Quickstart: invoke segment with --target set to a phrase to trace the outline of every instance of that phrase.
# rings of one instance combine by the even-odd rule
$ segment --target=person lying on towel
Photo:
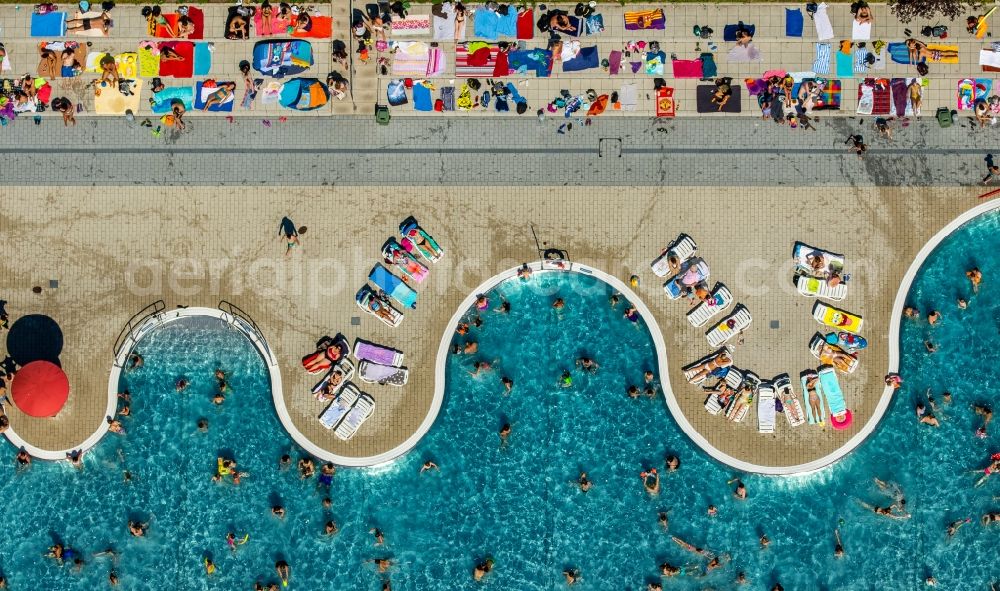
[[[927,61],[940,61],[944,59],[958,59],[958,50],[944,49],[930,50],[924,42],[912,38],[906,40],[905,44],[909,53],[910,64],[915,64]]]
[[[716,88],[711,98],[711,102],[718,105],[717,110],[720,111],[723,109],[730,99],[732,94],[731,83],[732,79],[728,77],[716,79]]]

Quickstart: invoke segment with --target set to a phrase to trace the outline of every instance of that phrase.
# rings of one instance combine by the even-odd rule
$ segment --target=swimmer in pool
[[[378,528],[373,528],[368,532],[373,535],[375,539],[375,546],[383,546],[385,542],[384,535],[382,531]]]
[[[334,521],[327,521],[324,527],[324,535],[328,536],[332,536],[338,533],[338,528]]]
[[[643,485],[647,493],[653,496],[657,496],[660,491],[660,478],[657,470],[654,468],[650,470],[642,472],[640,475],[643,480]]]
[[[669,509],[658,513],[658,523],[666,532],[669,528],[669,516],[668,518]]]
[[[135,521],[128,521],[128,527],[129,533],[134,537],[144,537],[148,529],[148,523],[146,523]]]
[[[844,550],[839,534],[839,529],[835,529],[835,542],[834,556],[838,559],[843,558],[844,554]]]
[[[499,431],[499,435],[501,442],[501,448],[505,447],[508,443],[508,439],[512,431],[512,426],[508,423],[504,423],[501,427]]]
[[[599,369],[599,365],[591,359],[585,356],[577,359],[576,362],[576,366],[581,368],[588,372],[593,374]]]
[[[564,370],[560,377],[559,386],[563,388],[568,388],[572,386],[572,377],[569,371]]]
[[[420,470],[420,475],[427,471],[431,470],[435,470],[440,471],[440,467],[432,461],[428,460],[422,466]]]
[[[505,389],[505,395],[511,393],[514,383],[512,379],[506,376],[501,377],[501,382]]]
[[[576,484],[580,490],[580,491],[585,493],[589,491],[592,487],[592,482],[590,481],[586,472],[581,472],[581,473],[576,482]]]
[[[189,385],[189,381],[185,378],[182,377],[177,380],[175,384],[175,388],[177,392],[183,392]]]
[[[558,297],[553,300],[552,308],[556,310],[561,310],[565,308],[565,303],[564,298]]]
[[[967,278],[971,281],[972,287],[974,293],[978,294],[978,290],[982,280],[982,275],[981,271],[977,268],[973,268],[966,272]]]
[[[676,471],[680,466],[680,459],[673,455],[670,455],[666,457],[665,463],[666,461],[666,466],[669,471]]]

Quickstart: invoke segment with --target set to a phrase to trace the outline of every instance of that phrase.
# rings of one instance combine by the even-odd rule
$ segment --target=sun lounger
[[[362,361],[368,361],[379,364],[399,367],[403,360],[404,354],[397,350],[361,340],[357,340],[354,347],[354,355],[357,360]]]
[[[775,394],[774,385],[768,382],[764,382],[759,385],[757,392],[757,402],[758,432],[763,433],[773,433],[775,428]]]
[[[822,425],[826,419],[826,403],[824,398],[822,385],[818,380],[815,384],[815,389],[819,402],[819,408],[815,408],[810,404],[807,384],[809,379],[817,376],[816,372],[808,371],[801,374],[801,381],[805,413],[809,424],[818,424]]]
[[[412,253],[416,252],[430,262],[435,263],[443,257],[444,251],[433,238],[423,229],[422,229],[414,218],[411,217],[401,223],[399,229],[402,237],[401,244],[408,252]]]
[[[381,252],[387,264],[393,264],[402,272],[404,281],[413,281],[420,284],[427,276],[429,272],[427,267],[421,263],[408,252],[392,237],[383,247]]]
[[[335,428],[334,433],[337,437],[345,441],[350,440],[357,432],[363,423],[371,417],[374,412],[374,400],[368,393],[361,393],[358,397],[357,401],[351,409]]]
[[[708,264],[699,258],[688,260],[686,267],[682,267],[682,271],[668,280],[664,285],[664,289],[670,299],[678,299],[682,294],[682,288],[685,286],[691,287],[703,281],[709,276],[710,270]]]
[[[660,255],[660,256],[651,263],[651,270],[659,277],[665,277],[669,271],[669,264],[668,260],[671,254],[675,255],[681,264],[696,253],[697,246],[694,240],[686,234],[680,234]]]
[[[735,390],[739,390],[743,385],[745,378],[744,372],[734,366],[731,366],[725,377],[726,385]]]
[[[391,297],[405,306],[412,308],[416,308],[417,293],[400,279],[391,273],[380,264],[377,264],[370,273],[368,278],[373,284],[382,290]]]
[[[819,360],[821,364],[830,365],[845,373],[852,373],[857,369],[859,362],[857,353],[849,353],[838,345],[829,344],[821,333],[815,333],[809,344],[810,352]],[[851,360],[841,364],[835,363],[834,355],[840,356],[841,353],[848,356]]]
[[[847,286],[844,282],[834,286],[830,286],[826,280],[805,275],[797,275],[795,281],[798,292],[803,295],[809,297],[819,297],[836,301],[843,300],[847,294]]]
[[[706,333],[706,337],[710,345],[714,346],[718,346],[726,342],[750,326],[752,322],[752,318],[747,308],[741,304],[737,306],[733,312],[718,323]]]
[[[355,366],[348,358],[342,357],[337,363],[333,365],[320,381],[312,388],[311,392],[316,396],[325,389],[327,385],[334,376],[339,373],[341,378],[338,384],[330,394],[337,395],[341,390],[353,376],[355,371]]]
[[[360,379],[365,382],[386,385],[402,386],[406,384],[408,380],[408,369],[389,365],[384,365],[365,360],[360,362]]]
[[[388,297],[380,297],[366,284],[359,291],[356,296],[356,302],[361,309],[377,318],[392,327],[399,326],[404,317],[403,313],[395,309],[388,301]]]
[[[788,374],[782,374],[774,379],[774,385],[777,397],[783,408],[783,413],[791,427],[795,427],[799,426],[805,422],[805,415],[801,403],[796,397]]]
[[[694,308],[687,313],[687,319],[693,326],[698,327],[702,326],[710,319],[718,313],[729,307],[733,301],[733,297],[729,289],[721,283],[717,283],[714,288],[709,299],[700,303]]]
[[[833,272],[842,272],[845,264],[845,258],[843,255],[834,253],[810,246],[801,242],[796,242],[793,247],[793,258],[796,264],[798,271],[811,275],[820,274],[826,276]],[[816,257],[823,257],[823,265],[821,269],[817,270],[810,263],[810,259]]]
[[[864,318],[827,305],[821,301],[817,301],[814,306],[812,313],[814,318],[821,324],[840,330],[856,334],[860,333]]]
[[[731,359],[733,350],[731,346],[726,346],[683,368],[684,374],[689,383],[698,384],[702,383],[706,378],[702,377],[696,381],[692,381],[697,374],[701,371],[703,365],[716,359],[725,352]],[[721,378],[725,378],[730,368],[728,367],[720,367],[712,371],[709,375]]]
[[[718,415],[722,409],[722,405],[717,394],[713,393],[707,397],[705,404],[705,408],[708,413],[712,415]]]
[[[832,427],[837,430],[842,430],[847,429],[851,425],[853,417],[851,411],[847,408],[843,393],[840,385],[839,380],[833,367],[827,366],[819,370],[819,380],[822,385],[824,394],[830,413],[830,422]]]
[[[319,418],[322,425],[328,429],[333,429],[341,422],[358,400],[359,396],[359,392],[357,388],[354,384],[347,384],[340,393],[323,412]]]

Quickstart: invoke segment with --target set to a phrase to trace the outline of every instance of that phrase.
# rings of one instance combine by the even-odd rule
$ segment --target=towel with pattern
[[[864,73],[868,71],[869,67],[867,61],[867,57],[869,53],[867,49],[860,48],[854,51],[854,73]]]
[[[830,74],[831,52],[831,45],[828,43],[816,43],[816,57],[813,64],[813,71],[819,74]]]
[[[625,30],[649,30],[651,29],[660,30],[665,30],[665,18],[664,11],[660,8],[644,11],[626,11],[624,14]]]

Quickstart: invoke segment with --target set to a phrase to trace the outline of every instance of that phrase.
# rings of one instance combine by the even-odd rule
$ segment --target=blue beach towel
[[[700,54],[699,59],[702,63],[702,78],[714,78],[717,74],[717,68],[714,57],[714,54],[707,52]]]
[[[516,87],[513,83],[507,83],[506,88],[515,104],[524,103],[528,103],[519,93]]]
[[[195,44],[194,59],[194,75],[199,76],[203,76],[208,74],[211,68],[212,54],[209,43],[200,42]]]
[[[498,15],[498,17],[496,29],[497,35],[515,38],[517,37],[517,32],[516,28],[517,24],[517,12],[512,6],[508,6],[508,15]]]
[[[736,31],[741,28],[745,29],[749,32],[751,37],[754,36],[755,30],[755,25],[746,25],[741,21],[737,24],[725,25],[723,35],[724,41],[736,41]]]
[[[839,51],[836,54],[836,73],[838,78],[852,78],[854,73],[854,64],[855,62],[853,54],[845,54]]]
[[[433,102],[430,88],[422,83],[415,83],[412,89],[414,106],[414,110],[428,112],[433,110]]]
[[[372,270],[369,275],[369,279],[372,283],[398,302],[408,307],[412,308],[416,308],[417,293],[400,279],[391,273],[380,264],[377,264]]]
[[[66,23],[67,13],[61,11],[45,14],[31,14],[30,35],[33,37],[54,37],[65,36],[66,32]]]
[[[563,62],[563,71],[566,72],[580,71],[599,67],[599,58],[597,46],[582,47],[579,53],[573,58]]]
[[[162,114],[170,112],[173,100],[180,100],[184,105],[186,110],[192,110],[194,101],[194,88],[189,87],[169,87],[153,95],[153,102],[151,106],[153,113],[158,114]]]
[[[482,8],[475,11],[474,18],[474,37],[491,41],[497,40],[498,36],[499,15],[495,12],[486,8]]]
[[[816,58],[813,64],[813,71],[818,74],[830,74],[831,50],[831,45],[828,43],[816,43]]]
[[[893,62],[903,64],[910,64],[910,58],[909,51],[905,44],[906,43],[888,43],[888,49],[889,55]]]
[[[787,37],[802,37],[803,29],[803,16],[799,8],[794,9],[786,8],[786,22],[785,33]]]
[[[837,377],[835,371],[829,370],[819,371],[819,380],[822,385],[823,393],[832,416],[845,412],[847,408],[843,393]]]
[[[512,73],[524,74],[530,71],[535,72],[536,77],[547,77],[551,74],[552,56],[551,50],[535,49],[528,50],[517,50],[509,52],[508,57],[508,67]]]

